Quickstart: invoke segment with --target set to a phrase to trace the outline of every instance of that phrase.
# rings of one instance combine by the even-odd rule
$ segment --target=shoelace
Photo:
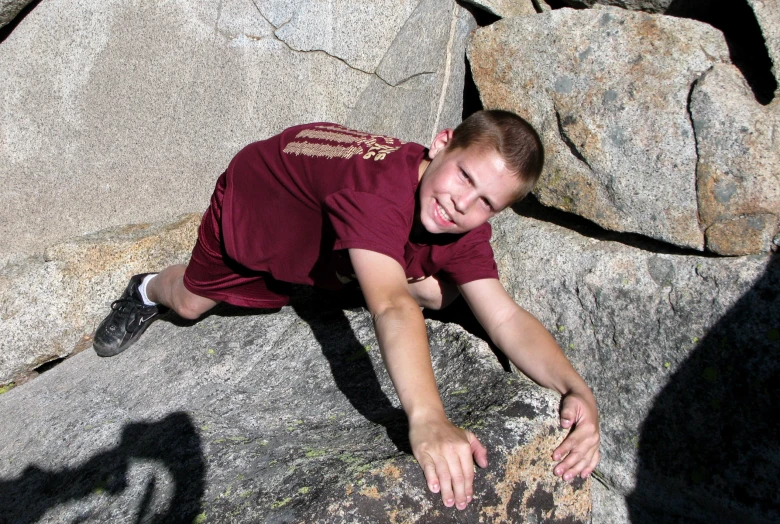
[[[115,310],[120,310],[125,309],[125,305],[129,305],[131,311],[135,311],[140,309],[138,305],[137,301],[130,297],[125,297],[114,301],[111,305],[111,309],[117,311]]]
[[[145,320],[143,318],[143,309],[152,306],[146,306],[131,297],[125,297],[114,301],[111,305],[111,310],[127,310],[131,316],[131,320],[126,326],[127,331],[131,333],[135,332]]]

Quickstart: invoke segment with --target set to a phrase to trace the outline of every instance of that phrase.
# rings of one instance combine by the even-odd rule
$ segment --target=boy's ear
[[[428,154],[429,158],[432,159],[442,150],[446,148],[450,141],[452,137],[453,133],[453,129],[445,129],[440,131],[433,140]]]

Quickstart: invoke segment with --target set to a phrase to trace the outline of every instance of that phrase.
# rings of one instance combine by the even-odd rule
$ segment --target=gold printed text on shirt
[[[405,142],[394,138],[360,132],[333,125],[322,125],[300,131],[293,140],[285,146],[283,153],[299,155],[332,158],[342,158],[347,159],[360,154],[364,159],[383,160],[389,154],[399,149]],[[319,140],[317,142],[311,142],[305,139]],[[329,144],[324,142],[334,142],[337,144]]]

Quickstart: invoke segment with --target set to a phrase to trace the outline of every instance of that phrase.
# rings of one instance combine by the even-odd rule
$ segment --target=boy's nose
[[[475,199],[472,192],[464,192],[452,199],[456,211],[462,214],[466,212],[470,207]]]

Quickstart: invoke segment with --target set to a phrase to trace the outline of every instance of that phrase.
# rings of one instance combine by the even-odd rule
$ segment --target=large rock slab
[[[648,508],[663,508],[663,514],[696,517],[704,521],[749,521],[780,519],[779,432],[776,419],[767,415],[780,409],[780,393],[775,385],[780,369],[776,356],[780,346],[780,259],[769,255],[723,258],[657,252],[651,243],[621,244],[622,236],[584,228],[586,235],[508,211],[493,219],[494,245],[502,281],[518,303],[536,315],[554,335],[574,365],[592,387],[601,409],[602,459],[595,476],[617,494],[628,496],[632,522],[647,522]],[[561,221],[560,213],[547,213],[547,220]],[[601,499],[619,508],[620,504],[602,495]],[[519,212],[528,214],[528,207],[518,207]]]
[[[280,311],[268,314],[224,309],[189,327],[175,320],[155,322],[135,347],[113,359],[100,359],[91,351],[82,352],[28,383],[0,396],[0,520],[7,522],[56,521],[303,522],[590,522],[589,481],[566,485],[552,475],[551,451],[565,433],[557,427],[558,396],[502,369],[486,344],[453,325],[428,321],[434,366],[448,413],[455,422],[472,428],[490,449],[490,467],[477,472],[475,501],[463,512],[443,507],[438,495],[428,493],[420,468],[407,453],[406,422],[380,357],[369,313],[362,309],[335,309],[327,298],[302,293]]]
[[[347,2],[312,3],[264,2],[261,8],[243,0],[150,3],[137,0],[108,0],[96,11],[90,2],[42,1],[0,45],[0,135],[0,179],[6,195],[0,218],[0,262],[43,251],[45,247],[61,240],[114,225],[154,221],[206,208],[214,182],[235,153],[247,143],[269,136],[293,124],[315,121],[367,124],[365,129],[426,143],[438,127],[453,127],[462,117],[463,49],[470,16],[450,0],[389,2],[356,7]],[[422,71],[391,58],[416,39],[425,58]],[[446,16],[431,16],[437,9]]]
[[[734,66],[718,65],[696,84],[691,96],[691,115],[696,133],[698,153],[697,188],[701,221],[704,227],[708,250],[727,255],[739,255],[769,251],[780,228],[780,128],[780,99],[766,106],[759,105],[739,71]]]
[[[40,257],[31,257],[6,264],[0,270],[0,385],[23,381],[34,374],[34,370],[47,362],[61,358],[89,347],[94,330],[107,312],[110,301],[118,297],[132,275],[144,272],[159,271],[172,264],[187,262],[196,239],[200,214],[185,215],[170,223],[140,224],[111,228],[52,246]]]
[[[562,9],[534,16],[505,19],[475,32],[467,52],[484,107],[510,109],[527,118],[540,132],[547,149],[547,165],[534,194],[544,203],[583,216],[610,230],[639,233],[682,246],[703,250],[704,240],[698,220],[696,193],[696,143],[688,111],[688,96],[696,79],[715,64],[728,62],[728,50],[721,34],[707,25],[688,20],[608,8],[580,11]]]

